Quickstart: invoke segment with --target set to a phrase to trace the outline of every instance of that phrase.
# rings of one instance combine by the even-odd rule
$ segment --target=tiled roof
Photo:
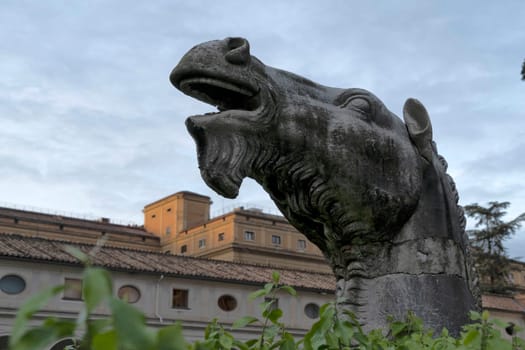
[[[144,236],[154,236],[153,234],[145,231],[143,227],[122,225],[107,222],[83,219],[65,216],[42,213],[16,209],[0,207],[0,217],[7,218],[15,218],[19,220],[30,221],[41,224],[49,224],[64,225],[70,227],[103,231]]]
[[[482,295],[482,302],[483,308],[491,309],[495,309],[513,312],[525,313],[525,307],[518,303],[514,298],[506,296],[494,295]]]
[[[278,271],[281,276],[281,283],[297,288],[315,290],[322,292],[333,293],[335,288],[335,279],[333,275],[329,274],[236,263],[216,260],[197,258],[122,248],[106,247],[102,246],[92,258],[92,263],[97,266],[101,266],[111,270],[163,274],[191,278],[254,284],[261,284],[269,282],[273,271]],[[62,264],[80,265],[77,259],[66,252],[65,247],[69,245],[77,248],[87,254],[96,247],[89,244],[82,244],[10,234],[0,233],[0,259],[19,259],[29,261],[37,261]]]

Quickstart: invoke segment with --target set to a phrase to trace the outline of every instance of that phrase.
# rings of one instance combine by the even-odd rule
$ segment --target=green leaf
[[[296,291],[293,287],[285,285],[283,286],[282,286],[279,288],[285,291],[290,295],[293,296],[297,296],[297,292]]]
[[[296,350],[296,346],[294,338],[288,333],[287,333],[282,337],[282,341],[279,347],[279,350]]]
[[[280,327],[274,324],[271,325],[265,328],[263,333],[266,340],[268,341],[272,341],[279,332],[280,331]]]
[[[39,310],[48,303],[50,299],[54,297],[64,289],[64,286],[57,286],[46,289],[35,295],[25,302],[18,312],[16,318],[14,322],[13,329],[9,338],[9,342],[10,346],[14,346],[20,339],[25,332],[28,320],[33,316],[33,314]]]
[[[217,330],[218,326],[217,318],[213,318],[208,325],[205,330],[204,338],[207,339],[213,337],[214,333],[216,333],[216,328]]]
[[[469,313],[470,319],[474,321],[476,320],[480,320],[481,318],[481,317],[480,313],[474,311],[470,311]]]
[[[274,309],[275,309],[276,303],[276,299],[275,299],[272,298],[262,302],[259,304],[262,315],[265,318],[267,318],[269,313]]]
[[[305,350],[316,350],[320,349],[324,345],[326,345],[325,333],[330,332],[334,324],[335,307],[333,303],[329,303],[324,305],[320,307],[321,312],[321,316],[319,320],[315,322],[304,338],[304,346]]]
[[[498,319],[491,319],[491,322],[495,324],[497,326],[503,329],[507,327],[508,325],[509,327],[509,323],[507,322],[502,321]]]
[[[66,320],[61,320],[54,318],[47,318],[41,326],[31,329],[23,334],[16,343],[13,343],[10,347],[11,350],[33,350],[46,348],[51,344],[61,339],[74,336],[75,326],[74,322]]]
[[[85,268],[83,276],[83,294],[86,307],[88,314],[92,312],[103,300],[112,296],[112,284],[110,275],[106,270],[99,268]]]
[[[99,319],[95,320],[89,320],[85,323],[86,331],[82,337],[80,341],[80,345],[79,350],[91,349],[93,340],[96,335],[106,332],[111,324],[111,319]],[[77,320],[77,325],[79,324]],[[84,311],[85,314],[85,310]]]
[[[44,327],[39,327],[30,330],[26,332],[15,342],[11,343],[9,350],[34,350],[43,349],[47,348],[50,344],[60,339],[57,333],[56,333],[51,330]]]
[[[65,251],[77,259],[85,265],[89,265],[90,261],[90,260],[89,256],[77,248],[72,246],[66,245],[64,248]]]
[[[407,324],[397,321],[396,322],[392,322],[390,325],[391,332],[393,337],[396,337],[401,333],[407,328]]]
[[[233,347],[234,347],[241,350],[249,350],[250,348],[249,342],[254,341],[256,342],[256,340],[252,340],[247,342],[243,342],[239,340],[235,339],[233,341]]]
[[[249,348],[253,347],[258,343],[259,339],[252,339],[250,340],[249,340],[245,342],[246,346],[250,347]]]
[[[280,309],[273,309],[268,313],[267,317],[272,323],[276,324],[281,317],[282,317],[283,313],[284,312]]]
[[[342,322],[339,320],[337,320],[334,325],[334,333],[339,339],[341,343],[345,345],[350,346],[352,335],[353,337],[354,331],[354,330],[352,326],[348,327],[349,323],[347,322]]]
[[[177,322],[177,324],[165,327],[161,329],[157,332],[157,344],[155,350],[187,350],[187,344],[183,336],[181,324]]]
[[[278,285],[280,280],[280,276],[279,272],[275,271],[273,271],[272,274],[272,280],[275,285]]]
[[[468,345],[472,343],[476,338],[480,337],[480,333],[479,331],[475,329],[470,329],[464,337],[463,339],[463,343],[464,345]]]
[[[368,343],[368,339],[367,338],[364,334],[360,333],[356,333],[354,337],[360,344],[364,345]]]
[[[241,318],[236,320],[232,325],[232,329],[237,329],[242,328],[246,326],[256,322],[259,321],[256,317],[250,316],[245,316]]]
[[[488,347],[487,346],[488,349],[507,350],[513,350],[510,342],[504,339],[500,338],[495,338],[497,339],[489,339],[487,343]]]
[[[231,349],[233,344],[233,337],[229,334],[222,334],[219,339],[219,341],[220,345],[226,349]]]
[[[249,294],[248,298],[250,299],[248,300],[254,300],[258,298],[267,294],[267,293],[265,289],[260,289],[256,291]]]
[[[331,332],[327,332],[326,334],[325,332],[325,337],[327,345],[331,348],[335,348],[333,349],[339,348],[339,340],[335,335],[335,334]]]
[[[67,337],[73,337],[76,326],[75,322],[68,320],[64,320],[53,318],[47,318],[44,322],[42,326],[48,330],[55,332],[58,336],[62,338]]]
[[[486,310],[485,309],[482,313],[481,317],[483,321],[487,321],[489,319],[490,315],[488,311]]]
[[[118,346],[130,350],[132,349],[143,350],[149,349],[155,343],[155,335],[146,327],[144,315],[136,309],[125,302],[114,298],[110,299],[110,306],[112,313],[114,327],[117,335]]]
[[[93,337],[92,346],[91,350],[118,350],[117,335],[115,330],[111,330],[106,332],[97,334]]]

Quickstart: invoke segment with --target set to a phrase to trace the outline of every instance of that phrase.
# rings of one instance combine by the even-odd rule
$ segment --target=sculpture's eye
[[[371,110],[371,106],[369,101],[366,98],[358,96],[354,96],[347,99],[340,107],[343,108],[347,108],[349,107],[357,110],[363,112],[361,113],[370,114]]]

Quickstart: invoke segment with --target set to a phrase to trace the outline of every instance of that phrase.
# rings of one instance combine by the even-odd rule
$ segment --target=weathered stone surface
[[[432,138],[431,123],[424,106],[416,99],[408,99],[403,110],[404,123],[391,112],[370,92],[358,88],[342,89],[323,86],[291,73],[266,66],[250,54],[249,43],[240,37],[198,44],[185,55],[170,76],[172,83],[184,93],[218,107],[219,112],[189,117],[185,124],[196,142],[200,170],[205,182],[222,196],[235,198],[244,177],[251,177],[261,184],[291,223],[321,249],[329,261],[338,280],[338,297],[342,305],[355,312],[366,328],[384,327],[388,314],[401,318],[411,309],[429,325],[439,330],[445,325],[454,334],[466,320],[468,311],[477,308],[479,301],[474,275],[469,266],[463,211],[457,204],[458,197],[453,181],[446,173],[446,162],[438,154]]]

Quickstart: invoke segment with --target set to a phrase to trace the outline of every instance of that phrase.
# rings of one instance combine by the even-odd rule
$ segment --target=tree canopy
[[[482,206],[477,203],[465,206],[466,214],[476,220],[475,225],[475,229],[467,230],[473,250],[474,260],[479,273],[482,277],[482,288],[491,292],[503,292],[507,290],[509,286],[508,280],[509,266],[510,262],[505,248],[503,242],[516,232],[520,228],[522,221],[525,221],[525,212],[514,219],[506,222],[502,218],[507,214],[506,210],[510,204],[509,202],[501,202],[493,201],[488,203],[487,207]]]

